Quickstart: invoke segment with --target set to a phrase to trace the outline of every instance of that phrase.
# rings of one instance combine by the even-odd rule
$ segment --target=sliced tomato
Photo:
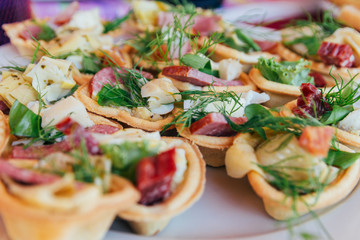
[[[176,165],[175,160],[176,152],[175,148],[170,149],[170,150],[163,152],[158,155],[154,157],[150,157],[142,159],[138,164],[136,168],[136,181],[137,187],[141,194],[141,198],[139,202],[145,205],[150,205],[165,198],[170,192],[170,189],[173,176],[176,171]]]
[[[304,129],[304,130],[299,139],[299,143],[301,147],[302,147],[308,151],[312,154],[317,156],[326,157],[330,148],[330,144],[334,133],[334,129],[331,127],[315,127],[309,126]]]

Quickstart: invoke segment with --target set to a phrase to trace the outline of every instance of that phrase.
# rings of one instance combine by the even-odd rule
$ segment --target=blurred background
[[[233,22],[239,20],[245,20],[252,23],[268,23],[268,27],[278,28],[295,18],[305,18],[307,13],[314,14],[319,7],[320,1],[312,0],[221,0],[197,0],[189,1],[201,7],[206,8],[213,8],[227,20]],[[43,18],[54,16],[66,7],[72,1],[70,0],[0,0],[0,24],[24,20],[32,17]],[[125,15],[129,10],[131,6],[131,1],[127,0],[80,0],[80,9],[90,9],[96,7],[100,8],[102,18],[109,20]],[[1,29],[0,32],[0,45],[9,41]]]

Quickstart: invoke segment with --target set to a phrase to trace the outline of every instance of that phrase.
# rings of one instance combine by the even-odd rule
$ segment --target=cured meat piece
[[[293,110],[294,114],[304,117],[306,117],[308,113],[311,116],[315,117],[315,116],[319,117],[324,114],[327,110],[331,110],[331,108],[329,104],[323,101],[320,90],[318,89],[313,85],[309,83],[303,83],[300,87],[302,94],[298,97],[297,102],[297,107]]]
[[[314,82],[316,87],[324,87],[326,86],[326,82],[323,76],[319,73],[315,72],[312,72],[308,74],[310,76],[314,78]]]
[[[54,24],[60,26],[69,22],[74,14],[75,14],[79,7],[79,5],[77,1],[75,1],[68,5],[66,9],[65,9],[56,16],[55,17],[53,20]]]
[[[87,129],[87,131],[94,132],[92,133],[108,134],[112,134],[120,130],[118,127],[102,124],[97,124]]]
[[[203,118],[195,122],[190,126],[190,130],[191,134],[199,135],[216,136],[229,136],[235,134],[236,132],[230,127],[225,118],[221,113],[210,113]],[[246,122],[248,118],[242,117],[230,117],[230,120],[237,124],[242,124]]]
[[[215,32],[219,30],[219,22],[221,19],[221,17],[217,15],[209,16],[198,15],[196,16],[195,17],[195,22],[193,26],[192,25],[192,30],[197,34],[198,34],[201,36],[208,36]]]
[[[106,67],[101,70],[95,74],[90,83],[90,92],[91,96],[96,96],[98,92],[102,89],[103,86],[107,84],[112,84],[110,85],[114,86],[118,83],[116,82],[123,83],[123,80],[117,76],[115,76],[114,68],[110,67]],[[141,73],[144,77],[148,79],[152,79],[153,78],[152,74],[145,72],[142,71]],[[123,74],[127,72],[125,67],[120,67],[122,68],[116,68],[116,70],[119,74]]]
[[[0,101],[0,111],[1,111],[6,114],[8,114],[10,109],[9,108],[5,103],[4,101]]]
[[[170,67],[165,67],[162,72],[163,75],[169,77],[173,78],[180,81],[187,82],[197,86],[208,86],[214,83],[214,86],[235,86],[242,85],[242,81],[232,81],[224,80],[202,72],[196,69],[186,66],[168,66]]]
[[[349,45],[345,44],[340,44],[329,42],[322,42],[322,43],[317,53],[325,64],[334,65],[340,67],[352,67],[354,64],[355,59],[352,48]]]
[[[269,51],[275,49],[276,45],[277,47],[277,42],[267,41],[254,40],[254,41],[261,49],[261,51]]]
[[[22,146],[14,146],[12,149],[11,154],[11,158],[22,159],[39,159],[45,157],[50,154],[56,152],[60,151],[63,152],[67,152],[71,150],[72,149],[71,144],[67,141],[66,140],[61,142],[50,145],[32,146],[25,148]]]
[[[91,132],[87,130],[79,124],[78,123],[73,121],[70,117],[67,117],[56,125],[56,128],[61,131],[66,135],[68,136],[67,142],[68,141],[70,145],[71,146],[76,147],[80,147],[82,141],[85,141],[85,144],[89,153],[94,155],[102,153],[101,152],[98,142],[95,139],[91,134]]]
[[[16,181],[29,184],[48,184],[56,181],[60,179],[60,177],[59,176],[43,173],[37,173],[37,172],[26,169],[16,167],[8,162],[3,160],[0,160],[0,175],[5,175]]]
[[[173,176],[176,171],[176,165],[175,160],[176,154],[176,150],[177,149],[173,148],[169,150],[161,153],[155,157],[150,157],[140,160],[136,168],[136,178],[137,182],[136,185],[141,194],[141,198],[139,202],[145,205],[149,205],[161,200],[165,198],[169,193],[172,180]]]
[[[311,153],[317,156],[326,157],[330,148],[330,144],[334,133],[334,129],[331,127],[315,127],[307,126],[303,131],[299,139],[299,143],[301,147],[302,147]]]
[[[37,39],[42,30],[42,28],[38,25],[34,24],[32,25],[26,26],[26,28],[22,31],[19,33],[19,37],[25,40],[33,39],[31,38],[33,37]]]

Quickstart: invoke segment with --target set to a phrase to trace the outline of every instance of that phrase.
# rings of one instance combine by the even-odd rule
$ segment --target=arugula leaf
[[[39,137],[39,133],[41,128],[41,116],[38,115],[33,112],[24,105],[17,100],[13,103],[13,104],[10,110],[9,117],[9,122],[11,133],[12,134],[16,136],[29,137],[30,137],[34,138]]]
[[[156,155],[159,151],[159,146],[151,146],[150,140],[146,140],[138,142],[132,142],[126,141],[120,144],[114,144],[100,145],[101,150],[106,156],[112,160],[112,171],[113,173],[126,178],[134,182],[136,177],[135,172],[137,164],[140,160],[146,157],[151,157]]]
[[[129,18],[132,13],[132,11],[129,11],[128,14],[127,14],[123,17],[114,19],[113,21],[105,23],[104,25],[104,29],[103,33],[107,33],[116,29],[125,21]]]
[[[354,110],[353,108],[354,107],[350,105],[343,107],[336,105],[334,105],[332,111],[328,111],[322,116],[320,120],[323,124],[328,125],[335,124],[345,118],[348,114]]]
[[[326,164],[338,167],[343,170],[347,169],[349,167],[356,161],[360,158],[360,153],[355,153],[345,152],[337,150],[330,149],[328,153],[328,155],[324,160],[324,161]]]
[[[91,74],[95,74],[101,70],[102,69],[102,65],[99,59],[95,54],[91,54],[90,56],[84,55],[82,59],[82,68],[80,71],[84,73]]]
[[[51,27],[44,23],[40,23],[42,24],[38,24],[41,28],[41,32],[38,34],[37,39],[38,40],[43,40],[48,42],[49,41],[56,37],[56,33],[55,32]]]
[[[137,103],[132,100],[130,93],[123,89],[118,86],[113,86],[109,84],[105,84],[102,88],[98,94],[98,104],[102,106],[107,106],[111,105],[116,106],[122,106],[130,108],[137,107]]]
[[[302,59],[298,61],[294,62],[283,62],[279,63],[274,60],[274,58],[270,59],[266,59],[262,57],[257,61],[259,62],[255,66],[267,80],[296,86],[300,86],[303,83],[314,83],[314,79],[310,76],[308,76],[310,69],[306,67],[311,63]]]

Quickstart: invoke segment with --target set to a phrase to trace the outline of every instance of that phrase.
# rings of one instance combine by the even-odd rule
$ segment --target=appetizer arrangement
[[[47,19],[33,19],[2,26],[21,55],[32,60],[27,66],[2,66],[2,79],[0,85],[0,212],[10,239],[102,239],[116,216],[127,221],[134,232],[143,235],[155,235],[165,228],[171,219],[191,207],[201,196],[204,190],[206,165],[213,167],[225,166],[227,174],[234,178],[248,177],[250,185],[263,202],[267,213],[274,219],[287,221],[340,202],[354,189],[360,179],[360,126],[358,122],[360,93],[359,89],[360,37],[355,24],[336,21],[331,12],[325,12],[320,20],[297,20],[281,31],[282,41],[276,41],[254,34],[249,30],[225,21],[213,11],[196,8],[192,4],[172,5],[160,1],[133,1],[133,8],[126,16],[110,21],[101,20],[98,9],[80,10],[78,2],[72,2],[60,15]]]

